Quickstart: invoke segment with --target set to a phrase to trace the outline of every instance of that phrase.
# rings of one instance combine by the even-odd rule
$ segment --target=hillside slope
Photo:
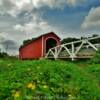
[[[100,100],[100,77],[100,65],[89,65],[88,65],[87,69],[85,66],[85,68],[79,67],[79,65],[75,63],[63,61],[53,61],[47,60],[29,61],[9,60],[5,60],[1,59],[0,62],[0,100],[67,100]],[[92,70],[97,69],[94,71]],[[94,68],[93,66],[94,66],[96,67]]]

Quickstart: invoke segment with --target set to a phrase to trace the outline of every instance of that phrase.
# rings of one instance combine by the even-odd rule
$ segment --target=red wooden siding
[[[42,44],[41,46],[42,42],[41,43],[42,39],[40,39],[42,38],[38,39],[32,42],[24,47],[20,50],[20,58],[23,59],[33,59],[36,58],[34,59],[41,57],[42,53],[41,55],[42,49]]]

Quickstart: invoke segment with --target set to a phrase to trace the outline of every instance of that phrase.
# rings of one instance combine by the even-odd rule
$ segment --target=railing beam
[[[87,41],[87,42],[93,49],[97,51],[99,49],[95,47],[91,42]]]
[[[58,57],[59,59],[59,55],[62,51],[62,48],[64,48],[66,52],[67,53],[68,53],[71,59],[74,60],[77,54],[82,48],[83,47],[86,47],[87,45],[92,47],[93,49],[97,51],[98,50],[98,46],[97,48],[96,45],[90,42],[90,40],[99,39],[100,37],[100,36],[97,37],[89,38],[81,40],[68,43],[63,44],[52,48],[48,51],[45,57],[46,58],[48,58],[49,54],[51,53],[55,59],[55,61]],[[75,49],[75,45],[76,43],[80,43],[80,44],[77,49]],[[66,46],[71,45],[71,48],[70,49]],[[84,46],[84,44],[88,44],[86,45]],[[99,43],[99,45],[100,45],[100,44]]]

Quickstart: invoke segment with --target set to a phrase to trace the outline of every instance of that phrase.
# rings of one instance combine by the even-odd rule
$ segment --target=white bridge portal
[[[58,46],[52,48],[48,50],[47,54],[46,54],[45,58],[52,58],[56,59],[61,58],[71,58],[72,62],[74,59],[81,58],[92,58],[95,53],[100,47],[100,36],[98,36],[96,37],[84,39],[81,40],[68,43],[62,44]]]

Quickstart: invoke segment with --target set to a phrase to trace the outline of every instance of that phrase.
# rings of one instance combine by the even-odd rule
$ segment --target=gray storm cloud
[[[9,54],[14,55],[13,53],[15,52],[16,53],[17,53],[16,50],[18,50],[19,47],[18,47],[18,44],[15,41],[12,40],[4,40],[3,42],[0,43],[0,46],[1,48],[0,49],[2,52],[6,52],[9,53]],[[16,55],[16,54],[15,55]]]
[[[3,45],[4,49],[8,49],[9,51],[9,49],[14,50],[16,50],[18,47],[16,43],[17,42],[15,42],[12,40],[7,40],[1,43]]]

